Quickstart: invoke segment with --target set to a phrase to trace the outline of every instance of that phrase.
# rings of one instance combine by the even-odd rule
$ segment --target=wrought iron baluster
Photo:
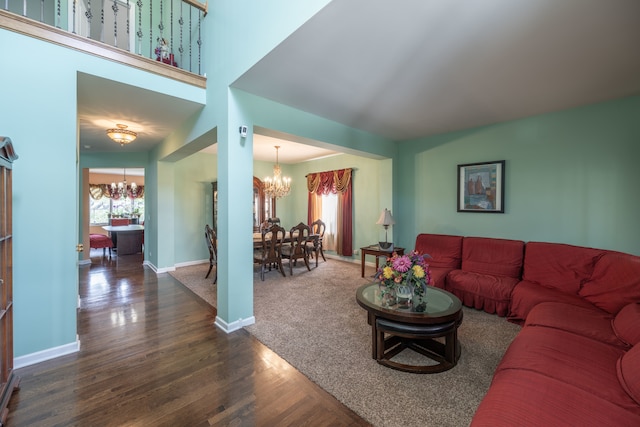
[[[91,1],[89,0],[87,3],[87,11],[85,12],[85,16],[87,20],[87,28],[88,26],[87,37],[90,38],[91,36],[91,23],[93,15],[92,13],[91,6]]]
[[[153,12],[152,14],[153,8],[153,0],[150,0],[150,8],[149,14],[150,12],[149,26],[150,30],[149,39],[149,50],[150,48],[149,58],[152,58],[153,48],[153,43],[152,39],[153,35]]]
[[[41,0],[40,5],[40,22],[44,22],[44,0]]]
[[[130,4],[129,0],[127,0],[126,7],[127,18],[126,21],[126,26],[127,46],[127,50],[131,52],[130,35],[130,23],[129,19],[130,15]]]
[[[198,74],[200,75],[202,74],[201,69],[201,47],[202,43],[201,34],[202,11],[200,9],[198,12],[199,17],[198,26],[198,38],[197,42],[198,46]]]
[[[119,9],[118,5],[117,4],[117,0],[113,0],[113,4],[111,7],[112,11],[113,9],[114,23],[114,46],[118,48],[117,39],[117,16]]]
[[[142,29],[142,8],[143,4],[142,0],[137,0],[138,14],[138,28],[136,34],[138,38],[138,46],[137,53],[141,55],[142,53],[142,44],[141,46],[143,34]]]
[[[57,11],[56,22],[56,26],[57,28],[61,28],[61,0],[57,0]]]
[[[178,50],[180,54],[180,63],[182,67],[184,67],[183,56],[184,49],[183,46],[183,27],[184,23],[183,16],[183,6],[184,4],[181,0],[180,11],[180,18],[178,22],[179,22],[180,30],[180,45]]]
[[[189,13],[189,70],[191,73],[192,69],[192,44],[193,46],[192,37],[192,14],[193,10],[194,9],[190,8]]]
[[[173,42],[174,38],[173,25],[173,7],[174,1],[170,0],[170,37],[169,52],[170,64],[174,66],[173,51],[173,46],[174,46]]]
[[[73,0],[72,5],[72,33],[75,34],[76,34],[76,0]]]
[[[101,10],[101,28],[100,41],[104,43],[104,28],[105,24],[104,15],[104,0],[102,1]]]

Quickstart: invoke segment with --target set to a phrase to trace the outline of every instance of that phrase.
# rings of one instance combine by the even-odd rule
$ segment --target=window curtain
[[[352,168],[316,173],[307,175],[307,185],[309,193],[308,200],[308,219],[309,224],[319,217],[319,214],[322,210],[318,202],[319,196],[333,193],[338,195],[338,205],[337,222],[336,251],[338,255],[345,256],[352,256],[353,252],[352,225]]]
[[[110,184],[90,184],[89,189],[90,195],[92,199],[97,200],[101,199],[103,197],[110,198],[114,200],[118,200],[121,198],[119,192],[113,190]],[[141,185],[137,186],[135,197],[133,193],[130,185],[127,185],[127,197],[132,199],[135,198],[144,198],[144,186]]]

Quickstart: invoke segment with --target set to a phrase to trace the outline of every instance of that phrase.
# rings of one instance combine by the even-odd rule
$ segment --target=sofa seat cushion
[[[575,294],[569,294],[554,288],[542,286],[540,284],[523,280],[518,283],[511,294],[511,300],[508,319],[516,323],[523,323],[531,309],[538,304],[544,302],[560,302],[590,308],[594,308],[593,304]]]
[[[415,251],[421,254],[427,254],[431,257],[426,259],[427,263],[433,268],[444,268],[455,269],[460,268],[461,262],[461,256],[463,236],[433,234],[421,233],[416,238]]]
[[[617,363],[617,372],[620,383],[623,388],[634,401],[640,406],[640,344],[638,344],[622,356]]]
[[[576,426],[640,426],[640,415],[635,411],[630,411],[614,403],[555,378],[532,371],[512,369],[499,372],[493,378],[491,387],[481,402],[471,422],[472,427],[505,427]]]
[[[523,279],[532,282],[563,291],[570,294],[577,294],[582,284],[591,277],[596,261],[607,251],[603,250],[555,243],[537,242],[527,242],[525,249]]]
[[[511,292],[520,279],[509,277],[475,273],[461,270],[452,270],[448,275],[446,280],[445,289],[457,296],[465,306],[471,307],[504,317],[509,313],[509,305],[511,297]]]
[[[640,257],[622,253],[609,252],[603,255],[596,264],[591,279],[584,283],[578,294],[601,308],[611,313],[617,313],[622,307],[631,302],[640,302]]]
[[[461,269],[465,271],[482,274],[504,276],[521,279],[522,265],[524,253],[524,241],[503,239],[472,237],[465,237],[462,246],[462,260]]]
[[[612,326],[614,317],[610,314],[594,307],[590,308],[555,302],[543,302],[532,308],[526,319],[525,326],[542,326],[562,330],[601,342],[618,346],[624,349],[631,348],[626,342],[619,339]]]
[[[631,303],[621,309],[615,317],[612,323],[612,327],[618,338],[631,346],[633,346],[640,343],[640,303]]]
[[[495,372],[507,370],[522,370],[535,372],[552,378],[615,404],[624,409],[640,415],[640,406],[630,398],[619,382],[616,367],[618,360],[625,352],[623,348],[603,343],[568,332],[545,327],[525,326],[510,345]]]

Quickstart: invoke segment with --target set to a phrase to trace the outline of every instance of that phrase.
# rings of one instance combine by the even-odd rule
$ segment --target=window
[[[116,216],[129,216],[133,215],[137,216],[144,217],[145,206],[144,205],[144,198],[127,198],[123,200],[115,200],[105,197],[96,200],[90,197],[90,225],[104,225],[109,223],[109,215]]]
[[[338,195],[334,193],[329,193],[331,194],[322,195],[322,219],[325,224],[325,236],[323,240],[323,245],[325,249],[334,250],[336,248],[335,244],[337,229]]]

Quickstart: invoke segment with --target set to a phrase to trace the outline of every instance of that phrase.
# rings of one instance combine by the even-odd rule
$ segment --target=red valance
[[[307,186],[309,192],[321,195],[326,195],[332,193],[345,193],[349,187],[352,170],[351,168],[324,172],[315,173],[307,175]]]

